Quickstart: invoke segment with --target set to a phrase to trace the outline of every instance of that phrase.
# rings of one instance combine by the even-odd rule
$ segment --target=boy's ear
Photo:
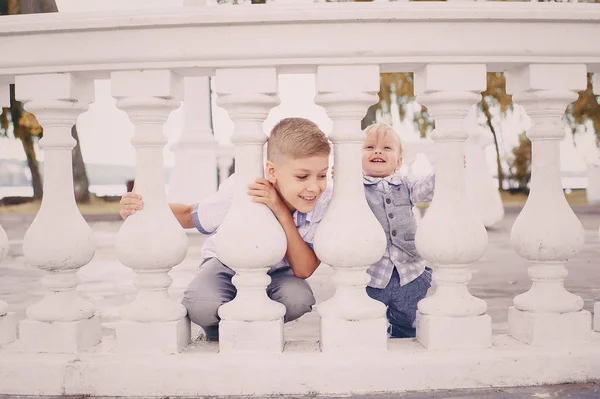
[[[269,182],[273,184],[276,182],[275,171],[275,166],[273,162],[271,161],[267,161],[265,165],[265,170],[266,178]]]
[[[397,165],[396,170],[399,170],[401,168],[403,160],[402,156],[400,155],[398,159],[398,161]]]

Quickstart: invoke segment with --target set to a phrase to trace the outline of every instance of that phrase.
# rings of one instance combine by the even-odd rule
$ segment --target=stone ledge
[[[321,395],[334,395],[355,393],[394,392],[462,388],[539,385],[600,380],[600,334],[595,332],[591,343],[559,347],[532,347],[506,336],[494,336],[492,349],[428,351],[413,340],[390,340],[388,352],[329,354],[315,352],[314,345],[291,345],[295,350],[276,354],[249,355],[215,353],[216,343],[200,343],[189,347],[186,352],[175,355],[125,355],[108,351],[111,337],[97,348],[76,355],[64,354],[35,354],[18,352],[11,343],[0,349],[0,394],[25,395],[156,396],[307,394],[317,392]]]

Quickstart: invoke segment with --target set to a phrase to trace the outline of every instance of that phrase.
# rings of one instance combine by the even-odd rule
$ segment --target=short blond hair
[[[293,117],[283,119],[276,124],[272,129],[267,142],[267,159],[273,161],[279,156],[284,155],[296,159],[322,155],[329,156],[331,151],[331,147],[327,138],[316,123],[304,118]]]
[[[373,134],[378,135],[382,135],[384,136],[389,133],[393,135],[396,139],[398,143],[399,147],[399,152],[401,156],[403,152],[403,148],[402,143],[399,136],[391,126],[382,122],[375,122],[363,130],[366,136]]]

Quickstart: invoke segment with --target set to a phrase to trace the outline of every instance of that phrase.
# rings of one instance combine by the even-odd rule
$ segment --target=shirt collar
[[[297,228],[303,225],[308,222],[309,224],[311,221],[314,210],[314,207],[310,212],[306,213],[301,212],[297,210],[294,213],[294,220]]]
[[[363,183],[367,185],[375,185],[382,181],[392,185],[401,185],[402,183],[402,175],[401,177],[398,173],[392,175],[381,178],[368,176],[363,175]]]

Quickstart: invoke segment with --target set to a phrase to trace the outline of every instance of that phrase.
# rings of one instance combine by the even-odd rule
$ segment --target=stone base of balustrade
[[[190,343],[191,337],[191,329],[188,317],[176,321],[160,322],[147,322],[121,321],[115,324],[116,342],[116,348],[118,352],[127,353],[179,353]]]
[[[429,349],[459,349],[486,348],[491,346],[492,332],[492,328],[491,317],[486,314],[478,316],[468,317],[452,317],[430,316],[417,312],[417,340],[425,347]]]
[[[284,345],[283,324],[283,317],[282,319],[271,321],[250,321],[252,322],[221,320],[219,327],[219,348],[221,352],[226,353],[254,352],[257,353],[282,353]]]
[[[594,306],[594,320],[593,325],[594,331],[600,332],[600,302],[596,302]]]
[[[52,353],[75,353],[87,349],[99,343],[101,338],[101,324],[98,317],[95,316],[91,318],[78,321],[68,322],[44,322],[33,320],[22,320],[19,324],[19,342],[25,350],[33,352]]]
[[[600,333],[593,333],[592,341],[586,344],[562,344],[551,347],[531,346],[506,335],[494,336],[490,348],[451,350],[427,350],[414,339],[389,339],[386,352],[347,351],[336,353],[321,353],[318,342],[287,342],[282,353],[255,353],[219,352],[217,342],[197,342],[179,354],[128,354],[115,351],[114,336],[104,336],[100,345],[77,354],[57,354],[24,352],[18,341],[0,346],[0,394],[21,395],[67,395],[117,397],[217,396],[226,395],[297,395],[316,394],[333,396],[365,393],[417,391],[468,388],[518,386],[580,382],[600,379]]]
[[[0,345],[16,340],[17,336],[17,321],[16,314],[11,312],[4,315],[0,317]]]
[[[562,345],[567,342],[576,343],[586,343],[590,341],[592,329],[592,320],[591,313],[583,310],[578,312],[557,314],[553,313],[534,313],[519,310],[514,306],[509,308],[508,320],[510,335],[519,340],[532,345]]]
[[[340,352],[345,353],[356,351],[375,352],[387,351],[387,320],[383,318],[367,320],[344,320],[326,317],[321,317],[321,339],[320,343],[322,352],[330,353]]]

